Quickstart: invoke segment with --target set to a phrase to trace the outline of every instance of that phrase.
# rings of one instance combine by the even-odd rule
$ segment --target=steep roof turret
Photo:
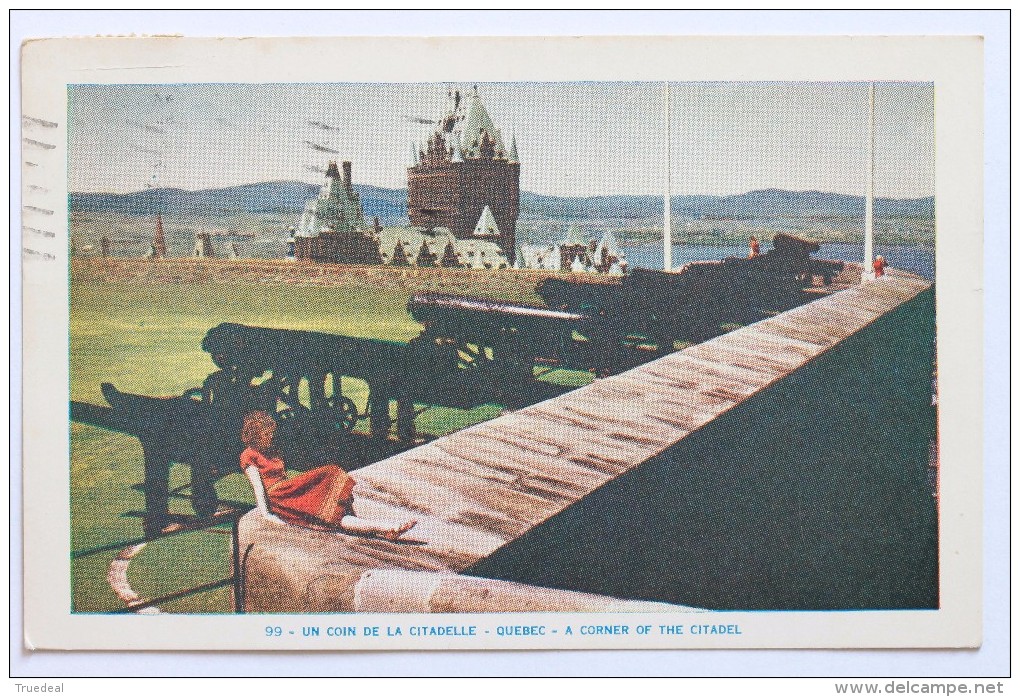
[[[596,247],[594,254],[594,259],[600,259],[604,251],[608,256],[617,257],[621,256],[618,242],[613,232],[606,230]]]
[[[343,162],[343,175],[336,161],[329,161],[323,184],[318,197],[307,202],[299,226],[299,236],[309,237],[318,236],[323,228],[342,233],[367,228],[359,197],[353,188],[350,162]]]
[[[491,156],[498,158],[508,158],[509,154],[503,142],[500,130],[496,127],[481,100],[476,86],[471,94],[462,98],[459,91],[451,94],[452,100],[450,110],[439,122],[437,132],[452,135],[454,141],[459,141],[460,157],[464,159],[475,159],[483,156],[483,149],[487,150],[491,149]]]
[[[451,162],[455,163],[459,163],[464,161],[464,160],[460,144],[460,139],[456,135],[451,139],[453,142],[453,151],[451,159]]]
[[[587,242],[583,238],[580,228],[575,222],[569,226],[566,238],[562,244],[565,246],[587,246]]]
[[[486,134],[493,142],[495,153],[497,157],[506,152],[499,129],[495,126],[483,104],[477,90],[467,99],[467,106],[461,131],[463,149],[467,157],[477,157],[481,154],[480,149]]]
[[[485,205],[481,215],[472,233],[476,236],[493,237],[497,237],[501,236],[501,232],[493,214],[489,206]]]
[[[155,258],[163,258],[167,257],[167,248],[163,226],[161,214],[157,212],[155,224],[155,230],[152,245],[152,256]]]
[[[509,151],[507,154],[507,158],[508,162],[513,163],[519,163],[519,158],[518,154],[515,134],[512,134],[511,143]]]

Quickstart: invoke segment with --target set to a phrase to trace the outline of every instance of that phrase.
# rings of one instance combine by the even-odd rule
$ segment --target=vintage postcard
[[[23,47],[25,644],[32,649],[190,649],[373,650],[971,647],[981,644],[980,356],[982,47],[979,38],[633,38],[564,39],[246,39],[114,38],[33,40]]]

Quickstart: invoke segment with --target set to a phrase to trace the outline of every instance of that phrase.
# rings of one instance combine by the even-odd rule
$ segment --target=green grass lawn
[[[311,330],[406,342],[422,330],[406,313],[407,291],[376,287],[195,284],[71,283],[70,351],[71,399],[104,405],[99,384],[110,381],[123,391],[152,395],[178,395],[199,385],[216,368],[200,345],[208,329],[224,321],[278,328]],[[144,481],[142,450],[136,438],[83,424],[71,423],[71,509],[73,609],[80,612],[108,612],[124,608],[106,579],[111,560],[124,548],[142,538],[143,493],[135,487]],[[142,598],[161,597],[231,577],[229,525],[151,541],[130,563],[127,581]],[[433,408],[418,416],[417,429],[438,436],[500,414],[499,406],[485,405],[467,411]],[[163,612],[231,612],[231,587],[227,585],[214,590],[191,594],[159,606]],[[239,470],[216,483],[220,500],[253,503],[249,485]],[[589,374],[555,370],[543,379],[574,386],[590,381]],[[345,379],[344,390],[364,410],[368,387]],[[176,464],[171,474],[171,489],[188,484],[188,468]],[[171,512],[192,513],[187,498],[171,499]]]
[[[200,346],[207,329],[225,321],[272,327],[312,330],[405,341],[421,330],[406,314],[407,294],[396,290],[332,287],[124,284],[105,283],[72,285],[70,333],[71,399],[105,405],[98,386],[105,380],[126,391],[155,395],[177,395],[200,384],[216,368]],[[113,593],[106,578],[110,561],[129,542],[142,537],[141,519],[130,514],[144,510],[143,493],[131,487],[144,481],[141,446],[136,438],[83,424],[71,424],[71,480],[72,550],[75,555],[98,548],[111,549],[78,557],[72,563],[74,609],[78,611],[110,611],[124,606]],[[130,563],[127,579],[142,598],[159,597],[231,576],[230,540],[225,527],[189,533],[149,543]],[[162,607],[167,612],[222,612],[230,610],[230,587],[189,596]],[[252,502],[250,488],[240,471],[221,480],[216,486],[221,499]],[[171,487],[187,484],[187,467],[177,465],[172,472]],[[190,513],[190,504],[182,497],[171,501],[172,512]],[[363,408],[366,388],[350,385],[351,395]]]

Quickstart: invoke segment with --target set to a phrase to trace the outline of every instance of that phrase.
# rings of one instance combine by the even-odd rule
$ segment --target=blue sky
[[[437,118],[444,112],[450,87],[468,91],[472,85],[426,84],[152,85],[86,85],[69,87],[70,190],[128,192],[151,185],[199,189],[273,180],[317,181],[328,158],[352,160],[355,182],[398,189],[405,185],[411,143],[423,139],[430,127],[418,121]],[[674,194],[736,194],[760,188],[810,189],[858,195],[864,192],[867,98],[865,83],[672,83],[670,105],[671,181]],[[551,195],[662,194],[665,180],[666,103],[663,83],[480,83],[481,99],[507,140],[515,133],[522,166],[521,183],[524,190]],[[876,194],[899,199],[934,194],[934,96],[931,84],[882,84],[876,88]]]

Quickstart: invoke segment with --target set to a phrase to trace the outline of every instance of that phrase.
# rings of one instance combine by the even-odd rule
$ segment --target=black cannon
[[[136,436],[142,444],[145,462],[146,531],[153,535],[168,521],[169,471],[174,462],[191,467],[191,503],[198,516],[210,517],[219,506],[214,484],[220,476],[237,471],[241,450],[240,431],[246,414],[259,409],[274,414],[279,424],[275,443],[289,466],[301,469],[329,462],[351,469],[415,443],[418,437],[415,429],[416,403],[465,409],[491,402],[518,405],[560,393],[552,386],[538,391],[517,387],[515,399],[508,396],[505,380],[497,380],[451,342],[434,339],[424,334],[406,343],[342,336],[318,332],[275,329],[225,323],[210,329],[201,343],[218,368],[200,386],[175,397],[153,397],[126,393],[105,382],[101,388],[109,407],[71,402],[71,419]],[[345,380],[353,378],[366,382],[369,394],[364,412],[343,390]],[[357,423],[368,420],[370,444],[357,442],[353,432]],[[396,443],[391,442],[391,401],[396,405]]]
[[[810,255],[819,249],[819,244],[785,234],[776,234],[773,249],[762,255],[750,258],[731,257],[722,260],[690,263],[675,272],[634,269],[631,274],[615,282],[592,283],[574,277],[547,279],[538,286],[538,293],[549,307],[601,317],[617,336],[640,340],[655,346],[661,351],[672,351],[674,341],[701,341],[719,333],[721,324],[748,324],[770,313],[784,310],[806,301],[803,289],[812,285],[818,276],[821,283],[828,284],[843,268],[843,262],[812,259]]]
[[[485,369],[499,383],[530,380],[534,365],[548,364],[593,372],[600,376],[615,373],[674,350],[677,342],[698,342],[720,333],[726,324],[746,324],[806,301],[804,289],[813,284],[816,276],[826,285],[844,268],[841,262],[814,260],[809,256],[820,248],[818,244],[781,233],[775,237],[773,249],[761,256],[689,264],[675,273],[636,269],[627,277],[577,276],[545,279],[536,288],[547,307],[516,305],[465,297],[434,294],[415,295],[407,305],[410,315],[425,326],[422,337],[432,342],[455,346],[462,366]]]
[[[277,444],[289,466],[300,468],[334,461],[351,469],[416,442],[416,405],[468,408],[488,403],[517,408],[571,389],[536,379],[536,368],[550,366],[593,372],[597,377],[613,374],[674,350],[677,341],[698,341],[719,333],[726,323],[743,324],[806,301],[804,290],[819,275],[826,284],[843,269],[842,263],[810,259],[819,245],[787,235],[776,235],[773,249],[758,257],[689,264],[675,274],[637,269],[627,277],[594,276],[546,279],[536,288],[546,307],[431,293],[412,296],[407,312],[424,327],[421,333],[407,343],[226,323],[209,329],[201,344],[218,368],[197,388],[175,397],[158,398],[124,393],[107,383],[101,387],[109,408],[79,402],[71,403],[71,419],[138,436],[145,454],[146,530],[158,531],[167,517],[169,470],[174,461],[190,465],[192,504],[198,516],[212,516],[218,505],[214,483],[219,476],[236,470],[242,446],[239,436],[245,414],[258,409],[275,414],[278,421]],[[344,391],[344,380],[363,380],[370,391],[364,413]],[[353,456],[354,428],[367,418],[372,450]],[[396,446],[391,444],[391,401],[396,403]]]

